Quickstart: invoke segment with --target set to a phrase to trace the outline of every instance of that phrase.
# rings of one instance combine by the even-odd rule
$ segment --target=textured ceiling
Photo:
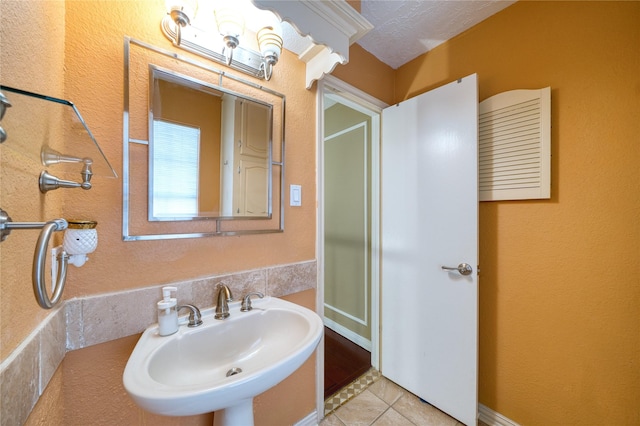
[[[442,0],[438,1],[418,0],[361,0],[361,13],[375,28],[357,41],[363,48],[391,67],[395,69],[453,37],[512,4],[516,0]]]

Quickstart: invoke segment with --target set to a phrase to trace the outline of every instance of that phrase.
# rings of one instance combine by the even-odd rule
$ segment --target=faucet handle
[[[258,296],[256,297],[263,298],[265,294],[258,292],[253,292],[244,296],[242,301],[241,310],[243,312],[247,312],[251,310],[252,310],[251,297],[253,295]]]
[[[188,327],[196,327],[203,324],[201,317],[201,313],[199,309],[194,305],[189,304],[185,304],[177,307],[178,312],[184,308],[188,309],[190,310]]]

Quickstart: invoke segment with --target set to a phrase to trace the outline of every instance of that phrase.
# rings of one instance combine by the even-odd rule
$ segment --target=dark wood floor
[[[371,366],[371,357],[370,352],[364,349],[337,333],[325,327],[325,362],[324,385],[324,397],[325,399],[335,393],[366,372]]]

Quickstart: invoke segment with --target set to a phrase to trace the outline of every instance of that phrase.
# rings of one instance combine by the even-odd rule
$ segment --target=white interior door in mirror
[[[268,106],[238,100],[236,110],[241,115],[241,119],[237,121],[237,141],[235,145],[234,164],[234,170],[237,170],[239,179],[234,179],[234,194],[235,214],[243,216],[264,216],[269,215],[268,206],[269,171],[268,166],[271,129],[270,124],[270,110]]]

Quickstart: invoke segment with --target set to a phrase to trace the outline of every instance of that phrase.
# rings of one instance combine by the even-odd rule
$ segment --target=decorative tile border
[[[67,301],[68,306],[67,315],[67,350],[73,350],[117,339],[141,332],[157,321],[156,302],[161,299],[161,288],[168,285],[177,287],[178,304],[192,303],[202,310],[212,307],[214,303],[217,284],[224,283],[230,288],[235,299],[250,292],[261,292],[267,295],[278,297],[317,287],[317,261],[299,263],[272,267],[223,275],[199,278],[198,279],[100,295]]]
[[[156,314],[156,303],[161,297],[161,288],[168,285],[177,286],[178,303],[192,303],[203,310],[213,306],[216,284],[223,282],[230,287],[235,299],[250,292],[258,291],[270,296],[279,297],[317,287],[317,264],[315,260],[305,262],[201,278],[187,281],[67,300],[60,306],[52,310],[51,314],[0,364],[1,406],[0,426],[10,426],[24,423],[67,352],[139,333],[157,321]]]
[[[324,409],[324,416],[326,417],[343,405],[366,389],[381,377],[381,375],[379,371],[372,367],[371,369],[347,386],[325,400]]]
[[[313,262],[300,263],[296,264],[273,267],[267,269],[267,285],[265,293],[271,296],[278,297],[296,293],[311,288],[317,288],[317,264],[314,260]],[[313,287],[308,286],[313,282]]]

